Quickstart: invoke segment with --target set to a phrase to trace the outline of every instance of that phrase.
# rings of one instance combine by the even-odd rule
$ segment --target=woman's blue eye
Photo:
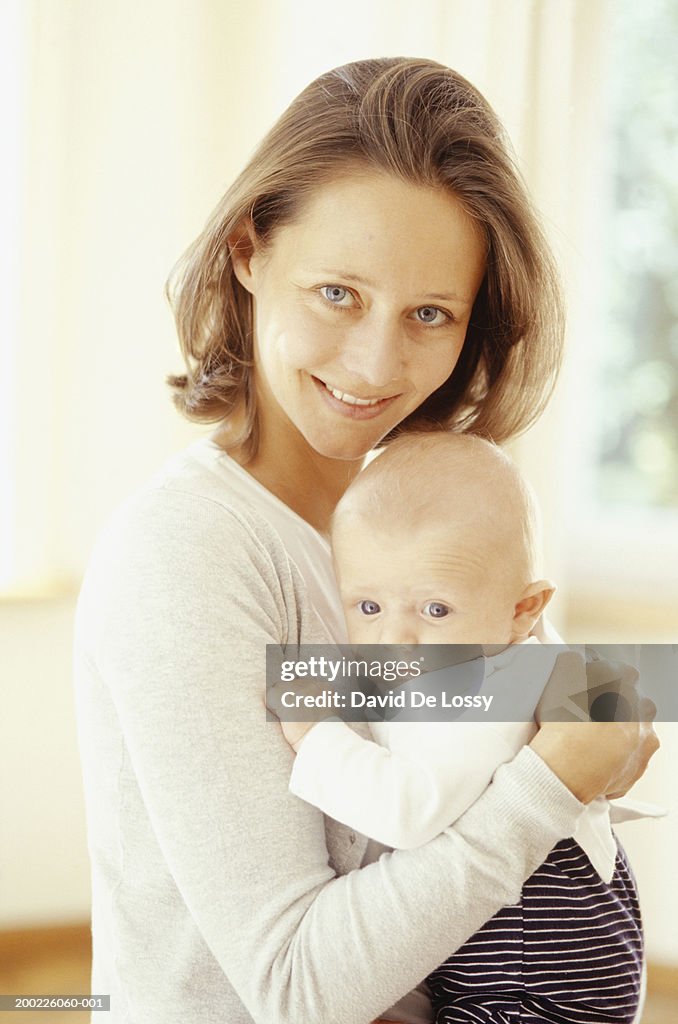
[[[364,600],[359,603],[359,610],[365,615],[373,615],[378,614],[381,610],[379,604],[370,600]]]
[[[447,616],[451,609],[446,605],[440,602],[429,602],[424,607],[423,612],[430,617],[438,619]]]
[[[417,319],[424,324],[438,326],[450,319],[447,314],[437,307],[431,306],[422,306],[417,309],[415,313]]]
[[[320,290],[324,298],[336,305],[344,305],[346,299],[351,297],[351,293],[347,289],[340,286],[331,285],[329,286],[323,286]]]

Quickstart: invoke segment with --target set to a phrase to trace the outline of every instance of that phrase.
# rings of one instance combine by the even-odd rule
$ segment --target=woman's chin
[[[310,431],[305,434],[305,440],[316,453],[324,458],[340,461],[351,462],[363,459],[379,442],[392,427],[385,430],[363,432],[362,436],[356,436],[354,432],[341,430],[324,432]]]
[[[312,444],[312,447],[316,454],[326,459],[343,462],[352,462],[361,461],[374,447],[375,442],[366,446],[362,445],[349,446],[330,442],[324,444],[320,443]]]

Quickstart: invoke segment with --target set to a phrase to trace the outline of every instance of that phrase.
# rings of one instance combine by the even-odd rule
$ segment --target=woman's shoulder
[[[78,633],[92,647],[109,634],[110,621],[121,623],[120,630],[133,630],[137,623],[152,623],[153,632],[184,630],[188,622],[202,622],[205,629],[213,619],[222,625],[226,617],[232,630],[246,630],[274,638],[296,634],[300,612],[304,606],[298,580],[280,538],[258,511],[230,494],[227,481],[217,479],[192,446],[171,459],[155,475],[114,510],[98,535],[86,570],[78,603]]]
[[[243,494],[234,463],[228,458],[220,459],[218,452],[207,438],[190,445],[167,460],[159,470],[114,509],[100,531],[97,546],[120,543],[123,539],[130,543],[137,537],[150,550],[157,541],[166,549],[175,545],[181,549],[198,542],[204,555],[223,553],[225,544],[231,551],[233,545],[247,550],[252,558],[275,563],[286,556],[278,532],[272,528],[263,511]]]
[[[245,501],[229,486],[228,473],[218,472],[200,442],[173,456],[144,484],[113,509],[94,542],[82,589],[80,600],[98,603],[105,593],[127,594],[135,600],[155,590],[167,590],[195,601],[195,592],[214,587],[216,593],[236,596],[240,592],[272,599],[281,611],[298,603],[297,585],[284,544],[261,510]]]
[[[171,622],[177,614],[183,619],[226,614],[233,628],[249,629],[257,618],[260,633],[275,638],[304,636],[304,642],[326,642],[339,631],[328,596],[329,584],[322,572],[332,570],[328,554],[310,544],[309,564],[297,564],[313,531],[216,446],[205,440],[189,446],[166,462],[160,470],[115,509],[101,529],[89,559],[78,602],[78,621],[87,625],[87,633],[102,632],[109,617]]]

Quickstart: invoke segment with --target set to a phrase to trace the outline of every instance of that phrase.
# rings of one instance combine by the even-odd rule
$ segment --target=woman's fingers
[[[655,704],[639,687],[638,672],[633,666],[600,658],[592,651],[585,663],[578,653],[566,651],[560,655],[538,708],[537,720],[541,727],[531,746],[584,804],[598,796],[618,797],[626,793],[644,773],[651,758],[659,747],[659,741],[652,725],[657,711]],[[560,721],[569,701],[579,707],[588,707],[589,721]]]
[[[639,731],[638,742],[632,754],[615,778],[611,780],[606,796],[611,799],[623,796],[638,780],[644,773],[651,758],[659,748],[660,743],[651,721],[657,711],[654,703],[645,697],[641,703],[641,710],[645,701],[652,706],[651,717],[638,723]],[[649,707],[646,713],[650,713]]]
[[[653,700],[642,694],[639,705],[639,712],[638,717],[641,722],[653,722],[655,719],[657,711],[657,707]]]
[[[589,722],[544,722],[530,745],[580,801],[587,803],[599,796],[622,796],[643,774],[650,759],[659,747],[659,742],[650,721]]]

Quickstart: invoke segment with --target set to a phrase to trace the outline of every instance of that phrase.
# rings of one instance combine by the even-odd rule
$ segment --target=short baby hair
[[[434,530],[443,533],[462,516],[481,521],[487,526],[488,533],[522,569],[526,583],[535,578],[539,569],[540,520],[537,502],[532,489],[508,455],[496,444],[474,435],[439,430],[422,433],[410,432],[400,435],[357,476],[337,505],[332,520],[332,534],[345,525],[357,520],[361,529],[385,529],[390,532],[411,536],[420,531]]]

